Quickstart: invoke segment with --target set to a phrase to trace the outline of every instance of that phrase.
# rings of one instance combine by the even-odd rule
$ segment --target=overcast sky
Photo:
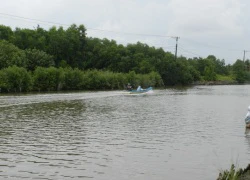
[[[65,24],[64,28],[74,23],[78,25],[83,24],[87,29],[87,36],[103,38],[113,39],[122,44],[141,42],[156,47],[161,47],[166,51],[174,53],[176,40],[170,36],[176,36],[180,37],[178,44],[178,56],[182,55],[186,57],[206,57],[211,54],[216,56],[219,59],[224,59],[226,63],[232,64],[238,59],[243,59],[243,50],[250,50],[250,10],[247,8],[250,4],[250,0],[0,0],[0,23],[7,26],[33,29],[39,24],[43,28],[48,29],[54,25]],[[246,52],[246,59],[250,59],[250,52]],[[46,22],[27,20],[34,19],[45,21]],[[29,19],[18,18],[14,16],[24,17]]]

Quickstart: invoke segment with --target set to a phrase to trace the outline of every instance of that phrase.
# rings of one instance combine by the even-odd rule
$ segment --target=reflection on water
[[[250,128],[246,128],[245,131],[245,133],[246,137],[250,137]]]
[[[11,96],[0,96],[0,179],[102,179],[106,180],[115,179],[172,179],[216,179],[220,169],[227,169],[235,159],[244,168],[249,161],[250,143],[250,136],[249,131],[244,129],[244,117],[248,103],[246,97],[250,95],[250,86],[200,86],[184,89],[155,90],[153,94],[146,96],[124,96],[123,92],[116,91],[112,92],[100,92]]]
[[[250,128],[246,128],[245,131],[245,137],[246,143],[248,146],[248,154],[250,154]]]

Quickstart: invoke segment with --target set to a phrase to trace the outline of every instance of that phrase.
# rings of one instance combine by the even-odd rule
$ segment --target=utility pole
[[[247,71],[249,67],[246,65],[245,64],[245,56],[246,52],[250,52],[250,51],[244,50],[243,56],[244,70],[246,69]]]
[[[177,58],[177,53],[178,43],[178,39],[180,39],[180,37],[171,37],[176,39],[176,43],[175,54],[175,62]]]
[[[246,50],[244,50],[243,58],[243,62],[245,62],[245,56]]]

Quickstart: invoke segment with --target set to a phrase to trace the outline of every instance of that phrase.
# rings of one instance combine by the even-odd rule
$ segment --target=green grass
[[[217,180],[238,180],[241,173],[242,173],[242,169],[238,169],[238,170],[235,169],[235,165],[233,164],[232,163],[230,170],[225,170],[221,172],[220,172],[219,176]]]
[[[224,170],[219,173],[219,178],[218,176],[217,180],[250,180],[250,164],[243,170],[242,168],[236,169],[234,164],[232,164],[230,170]]]
[[[234,75],[227,75],[229,76],[221,75],[217,75],[217,80],[220,81],[233,81],[236,79],[232,76]]]

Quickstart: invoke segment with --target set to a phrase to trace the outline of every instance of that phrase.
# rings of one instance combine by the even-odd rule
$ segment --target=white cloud
[[[182,0],[174,0],[170,2],[173,13],[172,16],[173,19],[169,25],[170,29],[169,34],[176,33],[182,36],[190,37],[196,37],[209,36],[216,39],[219,37],[237,36],[241,36],[243,32],[243,27],[236,23],[240,20],[241,14],[241,10],[242,6],[239,0],[230,0],[232,1],[224,0],[188,0],[190,1]]]
[[[224,58],[228,62],[232,62],[242,57],[241,51],[228,52],[228,49],[250,50],[250,44],[247,39],[250,39],[249,33],[250,29],[248,19],[249,13],[247,8],[250,4],[249,0],[125,0],[29,0],[9,0],[7,1],[1,0],[0,13],[4,13],[28,18],[37,19],[64,24],[84,24],[87,28],[91,28],[115,31],[120,32],[128,32],[136,34],[146,34],[176,36],[180,36],[180,47],[205,57],[209,54],[214,54],[220,59]],[[131,35],[120,33],[101,31],[95,31],[90,29],[87,31],[89,36],[112,39],[116,40],[120,43],[134,43],[138,41],[159,47],[164,46],[171,47],[165,50],[174,51],[175,39],[163,38],[147,36]],[[0,14],[0,23],[13,27],[23,27],[34,28],[39,24],[46,29],[54,25],[35,21],[29,21]],[[192,57],[194,54],[185,54]],[[210,48],[213,46],[219,48]],[[205,45],[213,45],[211,47]]]

